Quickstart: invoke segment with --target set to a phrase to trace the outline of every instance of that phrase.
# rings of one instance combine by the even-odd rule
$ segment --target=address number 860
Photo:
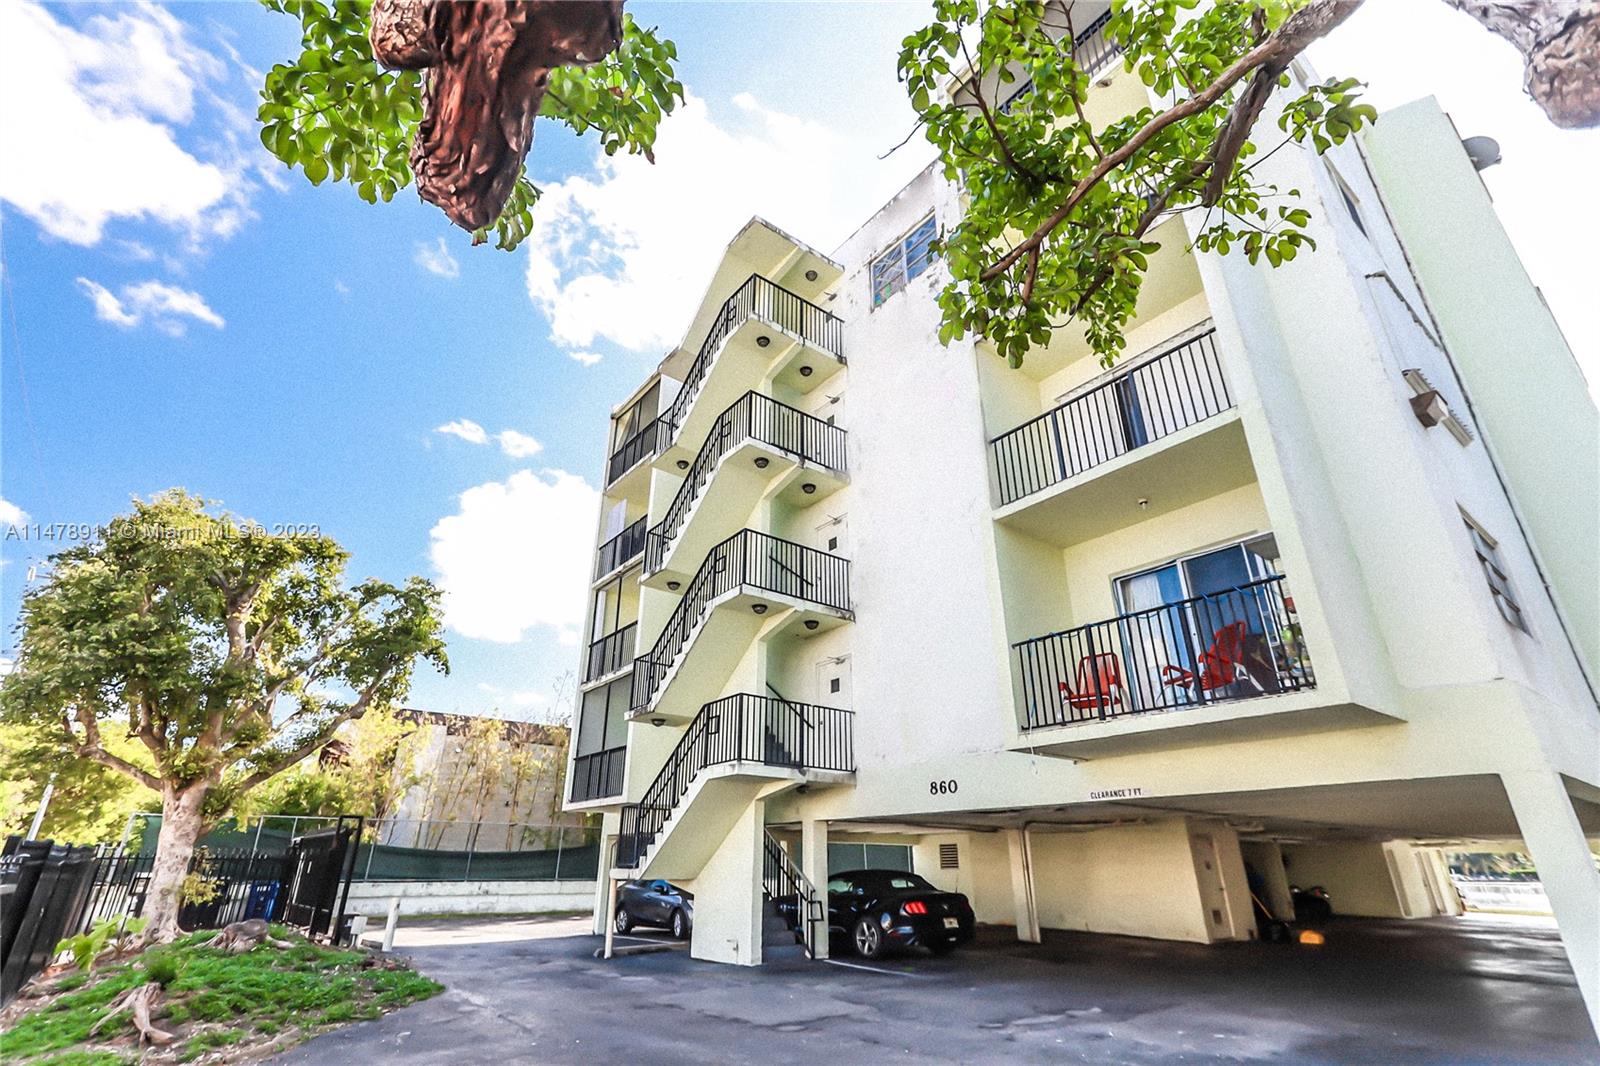
[[[958,791],[958,782],[954,779],[930,781],[929,788],[930,795],[955,795]]]

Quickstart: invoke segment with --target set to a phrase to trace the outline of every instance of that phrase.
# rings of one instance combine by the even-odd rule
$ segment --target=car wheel
[[[672,913],[670,921],[671,934],[675,939],[684,940],[690,937],[690,928],[689,923],[683,911],[675,909]]]
[[[614,919],[614,928],[616,933],[626,935],[635,926],[632,918],[625,906],[619,906]]]
[[[885,943],[882,931],[878,923],[870,917],[862,916],[855,924],[852,940],[856,952],[860,957],[868,959],[877,959],[883,954]]]

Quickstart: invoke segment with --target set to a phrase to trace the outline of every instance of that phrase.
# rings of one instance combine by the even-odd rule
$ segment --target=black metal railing
[[[1214,330],[1207,330],[990,441],[1000,506],[1006,505],[1233,407],[1216,347]]]
[[[1122,54],[1122,47],[1107,35],[1106,28],[1112,12],[1109,9],[1074,36],[1073,59],[1079,71],[1092,80],[1114,59]],[[999,106],[1000,113],[1008,113],[1033,91],[1032,79],[1028,79],[1016,87]]]
[[[681,389],[664,419],[670,423],[673,435],[679,430],[725,339],[747,320],[755,317],[832,354],[843,362],[843,324],[841,320],[807,300],[758,274],[752,274],[722,305],[684,379]]]
[[[1020,680],[1018,695],[1022,727],[1028,729],[1310,689],[1316,684],[1292,598],[1285,593],[1282,574],[1229,589],[1147,609],[1013,644],[1012,655]]]
[[[630,705],[633,714],[643,713],[688,644],[714,598],[739,587],[766,592],[846,612],[850,611],[848,559],[745,528],[711,549],[649,653],[635,659]]]
[[[807,956],[815,959],[818,936],[828,936],[828,922],[826,901],[823,895],[790,858],[770,832],[763,832],[763,891],[767,898],[777,903],[780,912],[792,925]]]
[[[706,767],[741,762],[796,769],[853,772],[853,712],[743,693],[728,696],[704,705],[686,729],[664,765],[639,802],[622,807],[617,862],[622,868],[637,868],[699,772]]]
[[[608,463],[607,482],[608,487],[640,463],[656,455],[670,439],[669,427],[663,418],[654,418],[632,436],[619,445],[611,455]]]
[[[648,517],[642,517],[602,544],[598,547],[594,578],[597,580],[622,568],[643,554],[648,526]]]
[[[587,683],[620,671],[626,667],[635,651],[635,639],[636,623],[631,623],[592,642],[589,646],[583,681]]]
[[[645,547],[645,573],[659,572],[671,542],[677,536],[698,498],[709,483],[722,456],[747,440],[760,441],[803,462],[810,462],[842,474],[846,463],[846,433],[842,428],[751,390],[720,414],[660,522],[648,532]]]
[[[620,795],[623,791],[626,745],[575,756],[573,762],[569,794],[571,802],[581,802]]]

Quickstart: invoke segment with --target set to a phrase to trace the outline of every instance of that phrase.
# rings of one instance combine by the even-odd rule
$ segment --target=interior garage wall
[[[1212,940],[1204,920],[1186,822],[1175,821],[1065,833],[1034,829],[1031,833],[1036,907],[1041,927],[1203,942]]]
[[[1384,846],[1375,842],[1332,844],[1286,844],[1282,846],[1287,875],[1290,882],[1303,888],[1319,885],[1328,890],[1335,914],[1376,917],[1407,917],[1393,879]]]
[[[973,907],[977,922],[1014,927],[1016,920],[1010,874],[1010,855],[1005,835],[1001,833],[957,833],[953,834],[931,834],[917,839],[913,854],[915,871],[939,889],[965,894]],[[953,870],[940,868],[940,844],[955,844],[957,851],[957,867]]]

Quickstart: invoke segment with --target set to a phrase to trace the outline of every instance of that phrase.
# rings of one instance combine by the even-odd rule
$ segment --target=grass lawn
[[[388,1010],[437,994],[444,988],[395,959],[318,946],[275,926],[273,936],[294,941],[290,950],[261,945],[244,954],[231,954],[206,947],[214,932],[202,931],[119,962],[103,963],[89,973],[73,972],[34,984],[0,1014],[0,1061],[48,1066],[115,1066],[126,1063],[251,1061],[281,1050],[332,1026],[375,1017]],[[106,1007],[121,993],[155,979],[165,979],[164,995],[152,1016],[153,1025],[176,1036],[168,1046],[140,1048],[130,1012],[123,1010],[91,1037],[90,1030],[106,1015]]]

